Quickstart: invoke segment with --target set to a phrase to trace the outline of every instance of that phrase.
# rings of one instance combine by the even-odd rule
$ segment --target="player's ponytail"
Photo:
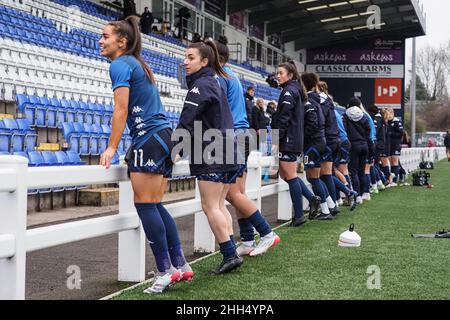
[[[140,30],[139,25],[139,17],[135,16],[128,16],[125,20],[109,22],[108,25],[112,26],[115,32],[119,38],[126,38],[127,40],[126,50],[124,54],[134,56],[138,60],[145,72],[148,78],[152,84],[155,84],[156,82],[154,75],[151,69],[144,60],[141,55],[142,47],[142,43]]]

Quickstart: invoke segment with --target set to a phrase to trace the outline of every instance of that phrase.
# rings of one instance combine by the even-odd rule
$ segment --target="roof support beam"
[[[301,18],[300,16],[282,20],[283,21],[272,22],[267,24],[267,34],[270,35],[278,32],[285,31],[292,29],[301,25],[303,29],[303,24],[310,24],[316,22],[320,22],[320,20],[334,18],[334,17],[345,16],[357,13],[361,13],[366,12],[367,7],[362,7],[361,9],[355,8],[347,9],[338,11],[338,10],[321,15],[312,15],[304,14],[308,17]],[[386,3],[379,6],[382,11],[382,17],[385,12],[390,13],[389,11],[396,10],[390,3]],[[408,0],[402,0],[401,4],[408,3]]]
[[[337,34],[330,34],[327,36],[319,38],[315,38],[307,37],[296,40],[294,46],[296,51],[298,50],[318,47],[325,46],[329,46],[344,43],[348,43],[352,41],[357,41],[363,39],[368,39],[377,37],[385,35],[388,33],[397,32],[401,34],[400,38],[405,38],[406,35],[413,34],[417,31],[417,26],[413,24],[405,28],[405,23],[401,22],[379,30],[375,29],[376,30],[360,30],[348,32],[345,36]]]

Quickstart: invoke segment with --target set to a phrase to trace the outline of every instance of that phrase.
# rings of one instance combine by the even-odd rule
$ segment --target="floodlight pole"
[[[412,40],[412,75],[410,89],[411,112],[411,147],[415,147],[416,145],[416,39],[415,36]]]

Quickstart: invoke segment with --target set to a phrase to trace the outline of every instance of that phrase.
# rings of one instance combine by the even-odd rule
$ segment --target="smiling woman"
[[[152,286],[143,292],[147,293],[160,293],[172,284],[181,280],[189,280],[193,278],[194,274],[185,259],[181,245],[176,224],[171,216],[161,203],[167,183],[167,177],[171,175],[172,164],[171,157],[172,142],[171,137],[172,131],[166,117],[155,83],[153,72],[141,57],[142,44],[137,17],[129,17],[124,20],[110,23],[105,26],[99,43],[102,55],[111,59],[110,73],[114,94],[114,110],[112,118],[112,127],[107,150],[101,155],[100,164],[109,168],[127,123],[132,137],[132,144],[127,153],[126,159],[133,189],[135,206],[150,245],[155,257],[158,271]]]

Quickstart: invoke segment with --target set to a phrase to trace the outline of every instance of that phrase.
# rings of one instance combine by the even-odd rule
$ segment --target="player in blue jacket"
[[[376,130],[374,122],[370,114],[366,112],[364,106],[360,106],[364,112],[364,115],[368,122],[370,127],[370,139],[372,142],[370,146],[369,146],[367,163],[365,167],[365,181],[362,199],[367,201],[371,200],[371,193],[378,193],[378,189],[376,187],[376,182],[374,176],[372,180],[372,175],[374,175],[373,169],[375,156],[376,142],[377,142],[376,137]]]
[[[314,218],[320,220],[329,220],[334,219],[330,211],[335,214],[336,204],[330,196],[327,185],[320,179],[321,165],[327,152],[326,132],[325,131],[326,120],[321,107],[321,98],[318,92],[318,87],[319,83],[318,76],[314,73],[303,73],[301,77],[307,91],[308,101],[306,105],[305,116],[305,147],[304,160],[307,179],[311,183],[314,194],[321,198],[321,205],[320,203],[321,214]],[[333,182],[333,189],[335,187]]]
[[[236,214],[240,231],[241,244],[236,250],[241,257],[246,255],[253,256],[264,254],[268,249],[277,245],[280,241],[280,237],[272,231],[270,226],[253,201],[248,198],[245,191],[245,186],[248,156],[251,149],[256,149],[256,146],[249,146],[256,141],[255,137],[250,133],[246,109],[246,104],[241,83],[239,79],[227,64],[229,57],[229,50],[227,46],[227,38],[224,36],[220,36],[218,41],[215,41],[219,55],[220,63],[224,70],[230,77],[218,77],[219,81],[226,94],[233,118],[234,126],[237,142],[237,152],[240,162],[240,169],[235,183],[231,185],[226,198],[236,209]],[[254,227],[260,235],[260,242],[256,244],[254,232]],[[227,210],[226,205],[222,210]],[[234,239],[234,235],[230,236]]]
[[[191,174],[197,177],[203,210],[207,216],[211,228],[218,242],[223,259],[219,266],[213,270],[214,274],[226,273],[241,266],[244,260],[237,254],[234,240],[229,236],[233,234],[231,216],[228,211],[223,210],[226,196],[232,183],[236,181],[238,166],[235,160],[235,154],[233,120],[225,92],[220,86],[216,76],[230,77],[220,66],[217,48],[211,39],[204,42],[193,43],[186,49],[184,64],[186,69],[188,89],[176,134],[181,136],[185,134],[189,137],[190,145],[190,150],[183,150],[183,157],[186,151],[189,155]],[[233,147],[231,153],[227,153],[228,143]],[[215,146],[217,141],[222,141],[221,145]]]
[[[304,215],[302,194],[310,201],[311,207],[314,200],[314,196],[306,187],[302,180],[298,178],[297,171],[298,158],[302,154],[304,147],[304,123],[306,107],[305,104],[307,97],[301,78],[293,61],[289,61],[278,66],[277,73],[277,77],[282,90],[279,98],[276,112],[272,115],[272,129],[278,129],[279,137],[279,141],[278,152],[280,177],[286,181],[289,185],[290,194],[294,209],[294,216],[292,222],[292,226],[297,227],[301,226],[307,221]]]
[[[107,150],[100,156],[100,164],[109,169],[127,122],[132,138],[132,143],[126,157],[130,177],[134,193],[135,206],[156,261],[158,272],[151,287],[145,290],[146,293],[160,293],[170,285],[180,280],[190,280],[195,275],[184,257],[176,225],[173,219],[161,203],[167,183],[167,176],[170,176],[172,167],[171,154],[172,145],[171,137],[172,131],[165,115],[152,71],[140,55],[142,46],[138,20],[136,17],[129,17],[124,20],[108,23],[103,30],[102,37],[99,42],[102,56],[111,59],[110,74],[114,95],[114,110],[112,120],[112,128]]]
[[[399,118],[395,117],[394,110],[391,108],[388,109],[389,114],[388,129],[387,131],[390,138],[390,158],[391,170],[394,175],[393,182],[392,186],[396,186],[398,181],[399,175],[399,164],[402,146],[403,129],[403,125]]]

